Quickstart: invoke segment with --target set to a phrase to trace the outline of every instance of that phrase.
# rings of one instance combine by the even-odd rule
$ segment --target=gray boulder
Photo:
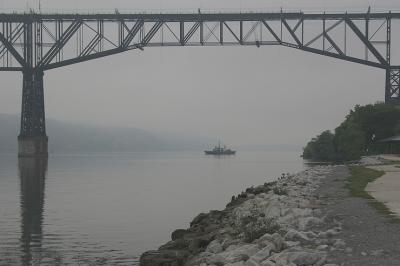
[[[223,251],[223,247],[222,246],[219,242],[218,240],[215,240],[211,242],[207,247],[206,251],[212,253],[217,254],[215,253],[219,253]]]
[[[158,251],[148,251],[142,254],[140,258],[140,265],[143,266],[183,266],[186,260],[190,254],[189,252],[180,250],[160,250]]]

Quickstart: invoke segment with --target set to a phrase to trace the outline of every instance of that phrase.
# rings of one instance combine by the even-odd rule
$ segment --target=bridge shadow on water
[[[35,265],[125,265],[137,265],[138,257],[119,253],[118,250],[107,249],[97,243],[94,243],[82,236],[81,237],[73,236],[73,243],[69,242],[70,235],[58,231],[51,228],[52,218],[47,216],[45,203],[46,199],[46,181],[48,173],[48,157],[41,158],[18,158],[18,170],[20,185],[20,235],[18,238],[18,243],[14,250],[10,251],[5,259],[6,265],[22,265],[26,266]],[[0,256],[0,266],[4,262]],[[46,225],[45,219],[48,220]]]
[[[47,173],[48,163],[48,158],[20,158],[18,163],[20,182],[20,188],[21,192],[20,196],[21,220],[21,235],[20,240],[21,254],[21,263],[24,265],[34,265],[36,260],[41,258],[34,258],[34,254],[41,254],[42,241],[43,235],[42,229],[43,223],[43,216],[45,196],[45,181]]]

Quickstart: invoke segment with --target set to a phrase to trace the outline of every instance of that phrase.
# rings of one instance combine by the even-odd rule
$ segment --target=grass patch
[[[364,198],[369,200],[369,204],[376,209],[379,213],[390,216],[397,222],[400,222],[400,218],[397,218],[390,210],[386,205],[378,201],[365,191],[366,186],[371,182],[372,182],[379,178],[385,174],[385,172],[368,168],[363,166],[351,166],[349,167],[351,175],[348,179],[347,187],[350,191],[350,194],[355,197],[359,197]]]
[[[383,164],[384,165],[391,165],[400,166],[400,160],[385,160]]]
[[[348,187],[352,196],[365,198],[369,199],[372,198],[365,190],[365,189],[368,184],[369,183],[374,181],[385,174],[384,171],[380,171],[372,169],[367,168],[363,166],[350,166],[350,171],[351,175],[349,179]]]

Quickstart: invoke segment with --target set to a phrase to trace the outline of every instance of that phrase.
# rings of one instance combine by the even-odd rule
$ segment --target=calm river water
[[[177,228],[187,228],[191,220],[200,212],[206,212],[212,209],[223,209],[233,194],[237,194],[249,186],[262,184],[278,177],[284,172],[298,172],[306,167],[299,156],[300,152],[240,152],[234,157],[208,157],[200,153],[182,152],[166,152],[160,153],[89,154],[53,155],[47,160],[17,159],[15,154],[0,154],[0,265],[135,265],[141,253],[149,249],[154,249],[170,239],[170,233]]]

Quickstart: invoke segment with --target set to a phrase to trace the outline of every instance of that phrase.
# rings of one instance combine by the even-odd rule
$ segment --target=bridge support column
[[[385,98],[385,102],[389,104],[399,104],[400,106],[400,68],[396,69],[392,68],[390,68],[386,70],[386,83]]]
[[[45,116],[44,101],[43,78],[44,72],[40,70],[30,69],[23,71],[23,85],[22,102],[20,135],[18,137],[18,157],[48,157],[48,138],[46,135]]]

